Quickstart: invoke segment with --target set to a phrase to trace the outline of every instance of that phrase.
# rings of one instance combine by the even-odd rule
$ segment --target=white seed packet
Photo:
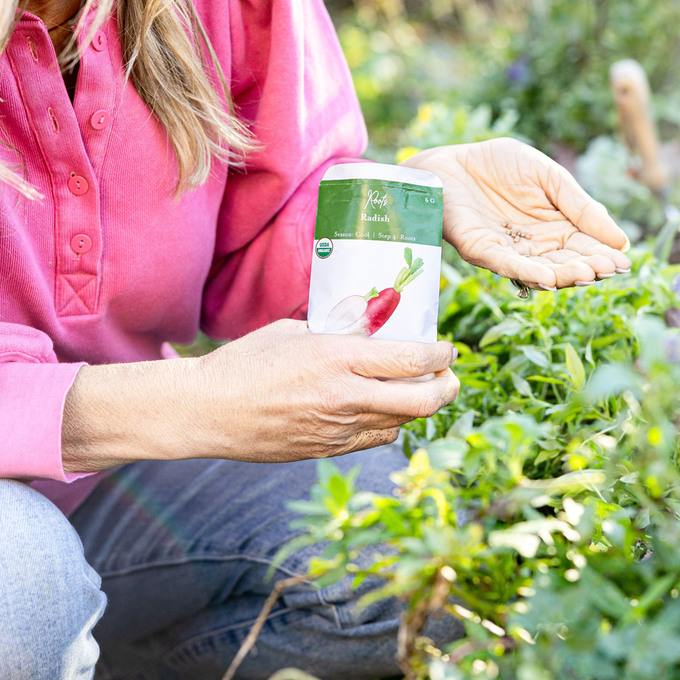
[[[427,171],[400,166],[370,163],[333,165],[325,174],[320,184],[310,287],[308,321],[312,333],[356,334],[386,339],[436,342],[441,268],[443,209],[443,188],[441,180],[434,174]]]

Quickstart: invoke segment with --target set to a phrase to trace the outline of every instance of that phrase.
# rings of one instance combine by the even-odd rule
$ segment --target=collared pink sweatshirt
[[[103,25],[82,57],[74,103],[69,100],[46,27],[37,17],[25,13],[0,60],[0,161],[22,174],[45,198],[31,202],[4,185],[0,191],[0,477],[42,480],[33,484],[68,513],[96,486],[99,476],[65,475],[61,458],[61,422],[65,396],[83,364],[159,360],[164,341],[190,342],[200,328],[214,338],[235,338],[281,317],[305,318],[318,182],[328,166],[341,158],[361,155],[366,143],[365,127],[346,63],[322,0],[193,0],[230,84],[231,94],[242,118],[249,122],[263,150],[250,156],[247,173],[232,172],[217,162],[208,183],[173,200],[177,166],[165,132],[125,77],[115,15]],[[87,35],[92,11],[81,35]]]

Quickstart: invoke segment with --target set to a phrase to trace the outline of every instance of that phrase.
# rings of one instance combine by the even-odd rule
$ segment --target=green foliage
[[[217,349],[226,343],[223,341],[215,341],[208,337],[204,333],[199,332],[193,342],[187,345],[180,345],[173,342],[172,346],[178,353],[182,357],[196,357],[205,355]]]
[[[514,129],[518,116],[514,110],[508,109],[494,121],[491,106],[482,104],[473,109],[463,104],[453,108],[439,102],[421,104],[416,117],[411,121],[402,138],[408,145],[397,152],[397,161],[401,161],[421,150],[443,145],[473,143],[506,136],[515,136]]]
[[[427,146],[475,141],[509,134],[530,141],[543,151],[571,165],[579,154],[588,153],[578,169],[579,179],[608,206],[616,218],[627,221],[635,237],[640,229],[656,231],[662,220],[659,206],[646,188],[625,174],[629,163],[626,151],[611,137],[616,129],[615,107],[609,87],[610,64],[623,58],[636,58],[647,71],[654,94],[654,109],[664,138],[677,136],[680,120],[678,70],[671,67],[680,56],[676,27],[680,19],[680,0],[492,0],[413,0],[405,4],[398,0],[356,0],[356,12],[335,3],[331,7],[372,138],[368,155],[376,160],[392,162],[399,147],[408,147],[397,156],[398,161]],[[680,203],[677,185],[671,199]]]
[[[409,467],[393,476],[396,492],[389,497],[363,493],[353,488],[356,471],[345,477],[328,461],[321,462],[311,502],[294,503],[303,532],[291,550],[305,543],[326,543],[325,552],[309,566],[322,585],[351,574],[356,584],[370,574],[383,577],[384,586],[366,596],[363,604],[395,594],[408,604],[404,623],[400,658],[409,678],[461,679],[485,677],[524,680],[577,679],[674,680],[680,677],[680,486],[677,427],[680,405],[680,330],[666,328],[661,315],[676,299],[678,268],[658,270],[648,254],[634,256],[636,276],[618,277],[588,289],[535,294],[529,302],[516,299],[507,281],[459,262],[444,267],[448,285],[443,289],[440,324],[444,338],[455,336],[460,356],[455,368],[463,383],[458,401],[438,414],[407,426],[406,449],[412,453]],[[442,610],[465,621],[468,637],[443,650],[419,637],[424,612]]]
[[[459,399],[433,416],[403,428],[409,467],[394,475],[395,495],[377,496],[354,489],[355,472],[344,477],[330,462],[321,462],[311,501],[295,503],[301,535],[278,558],[303,545],[323,543],[326,551],[309,566],[321,585],[349,576],[358,584],[369,575],[382,576],[384,587],[367,595],[364,604],[393,594],[407,602],[398,657],[409,680],[462,680],[497,677],[508,680],[680,680],[680,478],[678,472],[680,409],[680,331],[663,324],[670,308],[679,304],[680,268],[661,267],[642,250],[634,253],[634,275],[615,277],[590,288],[536,293],[527,301],[518,300],[511,284],[448,253],[443,273],[439,320],[441,336],[455,342],[460,354],[454,368],[462,383]],[[615,112],[607,77],[612,61],[637,58],[650,76],[657,119],[666,138],[680,128],[677,30],[680,0],[355,0],[354,10],[333,0],[333,12],[372,136],[371,157],[388,163],[434,145],[474,142],[509,135],[527,139],[547,153],[574,160],[577,177],[635,239],[658,229],[664,221],[657,199],[627,172],[632,160],[615,135]],[[467,638],[441,650],[420,636],[426,616],[443,611],[466,622]],[[677,185],[668,198],[680,204]]]
[[[556,293],[534,292],[528,301],[518,300],[514,287],[506,280],[455,259],[456,267],[443,264],[443,272],[448,284],[440,295],[440,330],[443,337],[455,343],[459,353],[455,371],[464,385],[456,402],[433,417],[409,426],[407,442],[412,448],[437,436],[445,436],[460,417],[472,411],[477,425],[488,418],[512,412],[526,413],[541,421],[548,419],[554,424],[553,432],[544,443],[544,454],[537,462],[549,467],[562,464],[559,455],[567,439],[588,438],[588,434],[578,434],[599,422],[611,424],[617,415],[613,404],[582,406],[575,397],[583,382],[583,371],[590,373],[597,363],[631,363],[637,351],[637,340],[631,321],[643,314],[661,314],[675,299],[666,282],[676,269],[668,268],[663,274],[655,268],[650,256],[639,254],[635,259],[636,276],[618,276],[586,289],[567,289]]]
[[[442,92],[449,92],[455,87],[449,64],[453,57],[453,47],[445,41],[435,38],[426,42],[420,28],[402,19],[378,23],[376,19],[367,20],[358,16],[338,24],[338,33],[353,76],[354,83],[369,130],[371,143],[368,154],[378,160],[391,162],[400,140],[401,132],[415,115],[420,103],[437,99]]]
[[[497,51],[493,67],[486,66],[473,86],[477,91],[471,96],[472,102],[507,102],[520,112],[519,131],[536,142],[542,149],[549,149],[557,141],[583,152],[590,140],[599,135],[610,133],[615,127],[614,105],[608,88],[608,71],[612,62],[625,58],[636,58],[645,67],[654,91],[668,95],[678,88],[677,73],[667,66],[678,58],[680,47],[674,27],[680,19],[680,4],[675,0],[660,3],[652,0],[537,0],[529,3],[525,28],[513,34],[505,50]],[[480,59],[492,55],[481,45],[477,49]]]

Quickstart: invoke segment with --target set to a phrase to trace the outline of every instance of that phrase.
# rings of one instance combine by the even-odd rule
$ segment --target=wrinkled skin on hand
[[[202,433],[201,457],[221,457],[258,462],[283,462],[312,458],[330,457],[389,443],[397,438],[400,425],[418,417],[428,417],[456,398],[460,383],[448,367],[454,359],[453,345],[442,341],[436,343],[400,342],[355,336],[310,333],[304,321],[282,320],[269,325],[223,347],[200,359],[202,400],[195,428]],[[427,376],[434,373],[432,379],[422,382],[377,379]]]
[[[430,416],[457,397],[460,383],[449,368],[456,354],[451,343],[398,342],[358,336],[310,334],[305,321],[282,320],[268,325],[199,358],[83,366],[66,399],[62,437],[63,466],[67,472],[92,472],[139,460],[154,459],[224,458],[252,462],[282,462],[335,456],[393,442],[397,438],[400,425],[415,418]],[[400,379],[434,376],[420,383]]]
[[[591,283],[630,270],[631,262],[623,253],[630,246],[627,237],[609,216],[604,206],[591,198],[565,169],[537,150],[513,139],[497,139],[482,143],[434,148],[415,155],[402,164],[431,171],[440,177],[444,185],[444,238],[452,244],[466,261],[508,278],[520,280],[531,288],[560,288]],[[507,234],[506,222],[515,230],[531,235],[531,239],[520,238],[518,242]]]

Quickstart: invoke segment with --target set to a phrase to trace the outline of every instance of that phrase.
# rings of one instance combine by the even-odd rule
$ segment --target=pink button
[[[101,52],[106,48],[107,42],[107,38],[104,32],[98,29],[93,37],[92,43],[92,47],[97,51]]]
[[[71,248],[75,253],[79,254],[83,254],[88,252],[92,247],[92,241],[87,235],[83,234],[78,234],[72,238],[70,244]]]
[[[104,110],[98,110],[91,116],[90,123],[92,127],[96,130],[100,130],[105,128],[108,124],[110,120],[110,116],[108,112]]]
[[[86,179],[80,176],[74,175],[68,181],[68,188],[73,194],[78,196],[86,194],[89,188],[88,183]]]

